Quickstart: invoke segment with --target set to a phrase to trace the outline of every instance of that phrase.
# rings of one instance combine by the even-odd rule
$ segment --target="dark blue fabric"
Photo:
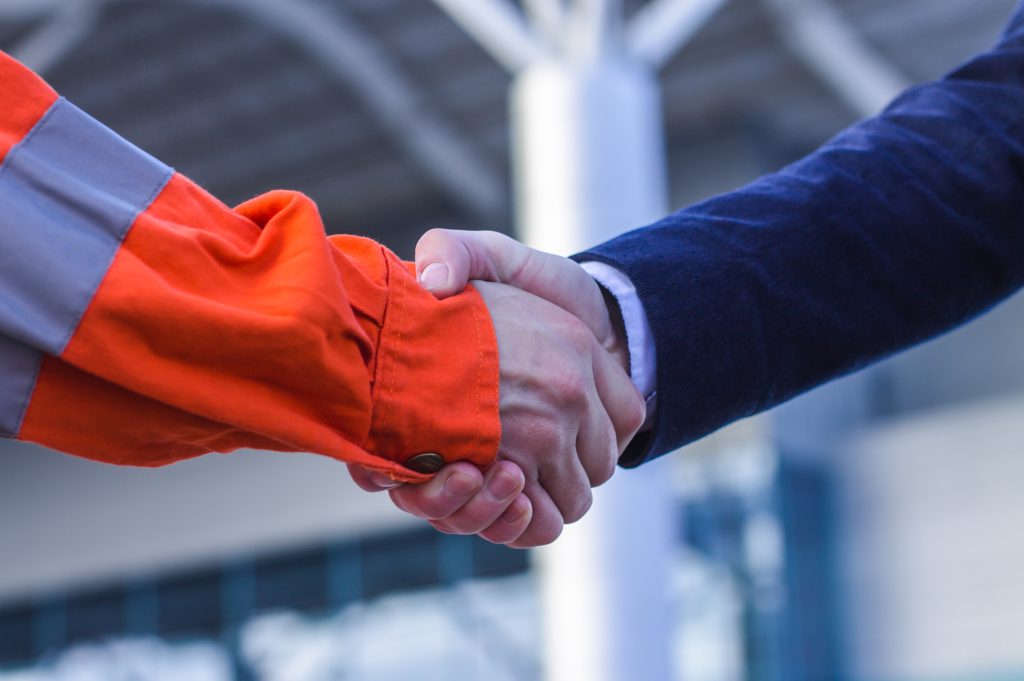
[[[28,135],[8,153],[0,170],[0,391],[0,436],[16,435],[33,387],[42,353],[62,354],[135,218],[147,208],[170,178],[172,170],[62,99],[55,103]]]
[[[706,201],[580,254],[576,259],[603,261],[624,271],[634,281],[654,331],[658,360],[658,408],[654,431],[628,449],[622,465],[634,465],[682,446],[737,419],[765,410],[834,377],[845,374],[969,320],[1024,286],[1024,10],[1019,8],[1001,43],[939,81],[912,88],[878,116],[849,128],[810,156],[741,190]]]

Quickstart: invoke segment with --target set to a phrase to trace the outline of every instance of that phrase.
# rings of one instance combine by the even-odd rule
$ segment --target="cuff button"
[[[446,464],[442,456],[436,453],[428,452],[416,455],[410,458],[404,465],[415,472],[427,474],[436,473]]]

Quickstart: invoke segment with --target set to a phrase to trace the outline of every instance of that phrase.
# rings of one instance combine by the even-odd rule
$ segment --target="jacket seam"
[[[408,277],[402,277],[402,287],[399,294],[399,308],[395,328],[395,338],[390,351],[390,380],[387,385],[383,408],[384,408],[380,426],[383,430],[391,421],[394,391],[396,380],[398,362],[401,346],[407,299]],[[382,343],[384,334],[382,332]]]
[[[483,363],[484,351],[480,328],[479,311],[478,306],[475,304],[471,307],[473,315],[477,346],[477,352],[476,356],[477,360],[476,383],[474,398],[475,409],[473,439],[482,448],[483,443],[481,429],[481,400],[483,373]]]

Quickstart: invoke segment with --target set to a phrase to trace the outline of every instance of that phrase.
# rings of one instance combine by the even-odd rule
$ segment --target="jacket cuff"
[[[423,482],[433,476],[404,466],[413,458],[426,453],[438,454],[445,464],[464,460],[483,468],[494,462],[500,441],[499,394],[499,365],[497,343],[489,313],[481,297],[471,285],[462,294],[440,301],[420,286],[415,277],[414,264],[404,263],[389,252],[387,256],[389,297],[374,362],[373,377],[373,410],[366,450],[401,465],[386,473],[395,479],[407,482]]]
[[[0,163],[4,160],[8,152],[24,138],[58,99],[58,94],[33,72],[6,54],[0,52],[0,99]]]

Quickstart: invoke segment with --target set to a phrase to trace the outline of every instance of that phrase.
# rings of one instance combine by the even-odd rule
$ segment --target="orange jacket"
[[[403,481],[419,482],[427,478],[401,465],[412,456],[427,451],[485,466],[495,457],[500,436],[496,339],[485,307],[475,290],[440,303],[417,284],[411,266],[371,239],[326,235],[314,202],[301,194],[276,190],[233,209],[116,135],[64,100],[26,68],[0,52],[0,433],[93,459],[120,464],[157,466],[204,454],[243,448],[314,452],[377,470]]]

